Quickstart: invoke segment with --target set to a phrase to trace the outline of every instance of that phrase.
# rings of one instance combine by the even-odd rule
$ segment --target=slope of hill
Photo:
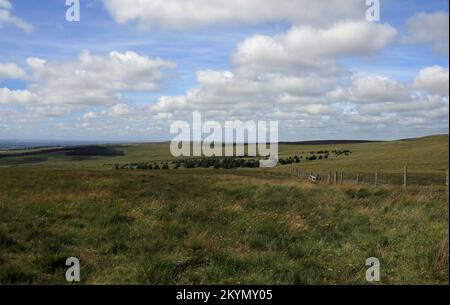
[[[384,183],[377,188],[366,185],[345,184],[341,186],[305,183],[289,173],[291,164],[269,169],[243,169],[113,170],[103,163],[165,160],[170,158],[167,143],[107,146],[105,150],[83,150],[82,154],[72,155],[63,150],[0,159],[0,219],[0,284],[65,284],[65,258],[75,256],[82,262],[82,283],[101,284],[365,284],[365,260],[369,257],[378,257],[383,265],[382,284],[417,284],[448,283],[448,203],[445,182],[445,170],[448,165],[448,136],[434,136],[415,140],[373,143],[309,145],[280,145],[281,158],[323,150],[344,149],[352,152],[347,155],[331,155],[327,160],[305,161],[293,165],[303,171],[345,170],[347,176],[381,167],[381,179],[395,178],[395,170],[407,162],[424,180],[425,186],[412,185],[406,192],[400,187]]]
[[[338,170],[371,172],[376,168],[387,170],[400,169],[405,165],[410,166],[412,170],[433,171],[445,171],[448,167],[449,135],[439,135],[405,141],[403,140],[386,142],[338,143],[325,142],[325,144],[318,142],[314,145],[282,144],[279,147],[280,158],[286,158],[290,156],[299,156],[323,150],[349,150],[352,154],[348,157],[341,157],[332,156],[326,160],[311,162],[306,161],[296,165],[306,170],[319,171]],[[26,167],[79,168],[105,169],[105,164],[136,162],[157,162],[176,159],[170,155],[169,143],[150,143],[146,144],[109,145],[97,146],[102,150],[118,153],[108,153],[100,154],[87,152],[81,155],[73,154],[66,152],[75,148],[49,148],[27,151],[18,150],[6,153],[0,153],[0,167]],[[274,169],[283,171],[286,167],[281,166]]]
[[[378,257],[382,265],[382,284],[417,284],[448,283],[448,203],[444,186],[412,187],[406,192],[399,188],[387,187],[375,188],[349,186],[327,187],[299,182],[284,175],[236,170],[104,171],[81,169],[59,170],[20,168],[0,169],[0,284],[65,284],[66,257],[78,257],[82,265],[82,283],[97,284],[365,284],[366,258]]]

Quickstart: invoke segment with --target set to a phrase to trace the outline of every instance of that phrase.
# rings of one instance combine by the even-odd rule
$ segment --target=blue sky
[[[178,65],[177,82],[169,82],[162,94],[183,94],[185,90],[196,85],[195,78],[195,71],[205,69],[229,69],[229,57],[236,47],[237,43],[254,34],[274,34],[290,28],[285,22],[274,24],[266,24],[255,26],[218,26],[186,32],[158,29],[144,31],[140,30],[132,23],[124,25],[117,24],[105,10],[100,1],[80,1],[81,7],[81,22],[73,23],[68,23],[65,18],[67,8],[63,0],[31,1],[17,0],[12,2],[17,15],[35,26],[36,30],[32,33],[26,33],[14,27],[6,27],[2,30],[0,40],[0,61],[6,62],[13,61],[22,62],[30,56],[43,58],[60,59],[68,59],[78,55],[82,50],[87,49],[95,53],[107,53],[113,50],[122,52],[131,50],[138,53],[175,61]],[[20,84],[16,83],[14,88],[19,88]]]
[[[197,71],[232,71],[235,82],[243,84],[275,73],[280,77],[286,76],[300,78],[312,76],[269,68],[251,76],[244,76],[237,70],[248,69],[251,64],[237,64],[235,60],[239,44],[257,35],[276,39],[296,26],[301,29],[308,26],[319,29],[331,28],[335,23],[344,22],[347,18],[337,19],[325,25],[292,20],[292,16],[286,13],[286,18],[261,18],[257,21],[247,22],[239,19],[215,24],[212,20],[195,27],[174,28],[163,23],[146,27],[141,24],[147,16],[132,16],[122,24],[112,10],[124,9],[120,5],[133,5],[133,1],[122,4],[112,3],[108,10],[104,1],[96,0],[81,0],[81,22],[68,23],[65,18],[66,7],[63,0],[32,1],[22,0],[8,0],[12,7],[8,12],[32,26],[34,31],[28,32],[8,22],[0,23],[0,64],[13,63],[31,75],[31,68],[27,66],[27,58],[38,58],[61,65],[74,60],[86,49],[93,56],[107,56],[113,51],[121,53],[132,52],[152,60],[157,58],[176,64],[176,68],[161,67],[166,75],[158,80],[158,90],[111,89],[111,93],[120,94],[120,99],[114,102],[83,103],[82,107],[71,107],[60,115],[42,115],[41,109],[60,106],[57,101],[45,105],[47,96],[33,87],[47,85],[48,79],[31,80],[27,77],[0,77],[0,88],[8,89],[8,95],[15,91],[26,91],[39,95],[39,107],[31,102],[15,103],[8,100],[0,101],[0,138],[85,139],[126,140],[159,140],[168,138],[167,120],[185,118],[190,109],[196,110],[195,102],[205,105],[198,97],[189,100],[188,90],[199,89],[197,93],[214,101],[219,88],[200,82],[197,78]],[[448,1],[386,1],[381,1],[381,24],[387,24],[397,31],[396,37],[375,50],[371,50],[366,54],[334,54],[329,57],[351,75],[341,76],[332,86],[337,87],[351,86],[351,81],[360,76],[384,77],[408,87],[415,81],[420,71],[428,67],[441,67],[448,72],[448,49],[444,53],[433,50],[433,41],[408,40],[408,20],[418,14],[448,13]],[[306,107],[315,110],[314,105],[324,105],[335,108],[341,106],[339,115],[349,115],[343,112],[353,109],[361,116],[370,116],[375,129],[352,125],[356,119],[337,128],[340,132],[330,130],[323,132],[333,115],[310,111],[305,114],[298,110],[298,117],[290,117],[286,122],[281,138],[285,140],[297,140],[295,128],[311,128],[311,121],[321,120],[319,126],[301,138],[353,137],[358,138],[393,138],[405,136],[419,136],[424,133],[448,132],[448,120],[430,115],[427,122],[416,114],[381,113],[377,118],[374,113],[363,113],[361,109],[367,106],[368,102],[352,100],[349,96],[339,101],[325,101],[323,96],[316,96]],[[145,118],[134,113],[141,113],[159,102],[161,97],[183,97],[190,106],[182,110],[169,107],[161,113],[149,109],[148,120],[153,122],[146,125]],[[398,119],[412,123],[397,125],[393,133],[389,121],[396,114]],[[230,99],[241,105],[248,103],[251,97],[231,95]],[[212,103],[199,110],[216,113],[224,108]],[[227,113],[230,117],[244,120],[250,118],[248,110],[241,113]],[[113,107],[119,105],[127,105],[131,108],[120,112],[119,116],[110,114]],[[441,101],[440,107],[448,112],[448,97],[439,91]],[[397,102],[393,100],[383,100],[374,106],[383,107]],[[273,91],[273,99],[293,94]],[[80,127],[87,117],[95,118],[96,122],[85,123],[86,129]],[[317,71],[312,71],[313,77],[323,76]],[[417,90],[411,90],[411,95],[417,96]],[[166,117],[160,124],[157,117]],[[298,95],[297,99],[303,101],[305,97]],[[233,104],[230,109],[241,108]],[[257,84],[264,87],[272,84]],[[420,87],[421,92],[428,89]],[[109,129],[100,128],[107,125]]]

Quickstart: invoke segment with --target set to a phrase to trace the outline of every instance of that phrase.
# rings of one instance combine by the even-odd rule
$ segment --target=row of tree
[[[309,156],[304,158],[303,156],[298,156],[290,157],[285,159],[281,158],[279,160],[279,164],[283,165],[296,163],[300,163],[303,161],[301,160],[307,161],[311,161],[327,159],[329,158],[329,155],[327,154],[325,155],[318,155],[320,156],[315,155]]]
[[[316,152],[314,151],[308,152],[309,154],[314,155],[328,155],[333,154],[337,156],[344,155],[348,156],[349,155],[353,152],[347,149],[345,150],[330,150],[332,151],[326,150],[321,150]],[[305,154],[305,152],[302,152],[302,154]]]
[[[170,168],[168,163],[158,164],[159,163],[142,162],[138,162],[140,163],[135,163],[115,164],[113,165],[116,170],[125,170],[123,169],[132,170],[149,170],[156,169],[154,170],[164,169],[168,169]]]
[[[173,169],[184,168],[188,169],[197,168],[206,168],[225,169],[248,168],[255,168],[259,167],[259,159],[248,159],[241,157],[225,157],[221,158],[215,157],[204,157],[202,158],[197,158],[171,161],[170,164],[167,162],[160,163],[152,162],[126,163],[127,164],[114,164],[113,167],[117,170],[121,170],[125,169],[132,170],[148,170]]]
[[[189,169],[198,168],[232,169],[243,168],[258,168],[260,163],[261,158],[255,159],[250,159],[244,156],[245,157],[207,157],[177,160],[159,163],[155,162],[144,162],[120,164],[113,164],[114,168],[118,170],[122,169],[135,170],[158,170],[163,169],[163,170],[183,168]],[[287,158],[279,158],[279,164],[282,165],[297,163],[301,163],[303,161],[312,161],[328,159],[330,154],[329,150],[323,150],[309,156],[291,156]],[[338,151],[334,149],[331,153],[338,155],[343,154],[348,155],[352,152],[348,150]]]

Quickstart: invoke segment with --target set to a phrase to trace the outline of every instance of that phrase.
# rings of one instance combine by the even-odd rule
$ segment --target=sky
[[[67,22],[65,0],[0,0],[0,139],[147,141],[171,140],[170,124],[181,119],[191,123],[194,110],[200,112],[204,121],[248,120],[279,121],[279,140],[288,141],[337,139],[377,139],[387,140],[448,133],[449,95],[449,23],[448,0],[380,0],[380,21],[369,21],[366,17],[367,6],[365,0],[120,0],[80,0],[80,21]]]

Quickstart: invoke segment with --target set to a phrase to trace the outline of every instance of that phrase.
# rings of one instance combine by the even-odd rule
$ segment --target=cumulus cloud
[[[11,11],[13,8],[12,4],[7,0],[0,0],[0,30],[3,26],[7,25],[11,25],[16,27],[26,32],[32,32],[34,28],[33,27],[33,26],[20,18],[16,17],[17,16],[12,15]]]
[[[96,119],[98,116],[98,114],[94,112],[88,112],[83,115],[83,119],[89,120],[94,119]]]
[[[364,22],[342,22],[327,28],[300,27],[294,26],[286,33],[271,37],[269,36],[257,35],[245,40],[238,45],[238,50],[233,56],[233,63],[246,71],[269,72],[288,71],[294,69],[314,70],[318,69],[327,70],[327,74],[337,69],[333,58],[340,56],[365,56],[382,49],[394,40],[397,32],[393,27],[387,24],[379,24]]]
[[[93,55],[87,51],[83,51],[77,59],[65,61],[48,61],[37,58],[28,58],[27,63],[31,71],[27,78],[28,90],[16,91],[3,88],[0,102],[12,104],[16,102],[26,104],[33,109],[53,115],[65,114],[70,111],[84,106],[105,105],[112,105],[121,102],[121,92],[151,92],[157,90],[165,75],[165,70],[174,68],[176,64],[158,58],[154,59],[131,52],[111,52],[105,56]],[[12,68],[4,69],[0,67],[0,71],[5,70],[18,72]],[[19,69],[19,75],[23,76]]]
[[[243,1],[219,1],[186,0],[148,1],[132,0],[128,2],[115,0],[103,0],[108,10],[118,22],[138,21],[142,26],[159,26],[167,28],[187,28],[234,22],[253,24],[269,21],[287,20],[293,24],[290,29],[277,35],[255,35],[243,40],[231,56],[231,66],[226,70],[201,70],[196,72],[197,86],[187,89],[183,95],[161,96],[147,103],[130,103],[122,94],[130,91],[145,93],[158,90],[168,71],[175,67],[175,63],[130,52],[112,52],[106,55],[93,55],[87,51],[72,60],[58,61],[30,58],[26,61],[29,74],[25,76],[12,66],[0,68],[5,76],[26,79],[27,90],[0,89],[0,104],[24,104],[33,114],[51,116],[64,116],[75,109],[82,110],[73,124],[65,122],[59,126],[66,133],[71,128],[87,130],[97,133],[149,136],[159,132],[167,135],[170,122],[180,119],[191,120],[193,111],[201,111],[204,119],[230,120],[277,119],[284,134],[296,139],[308,133],[309,138],[339,137],[342,132],[369,130],[368,134],[405,128],[425,128],[448,126],[448,68],[430,67],[422,69],[414,80],[400,81],[380,75],[352,74],[340,59],[359,58],[376,55],[397,38],[397,30],[388,24],[362,22],[356,17],[359,13],[364,18],[364,9],[356,10],[356,2],[364,4],[364,1],[308,1],[307,11],[300,9],[307,1],[294,1],[251,0]],[[324,13],[331,14],[329,19],[323,18]]]
[[[418,13],[410,18],[407,23],[407,29],[408,33],[406,37],[404,37],[405,42],[412,43],[427,43],[431,44],[434,51],[447,56],[449,52],[449,16],[448,12],[439,11],[432,13]]]
[[[11,4],[8,0],[0,0],[0,9],[8,9],[8,10],[12,9],[12,5]]]
[[[410,92],[407,87],[407,86],[397,81],[381,76],[359,76],[354,78],[350,87],[346,89],[339,87],[328,93],[328,97],[332,99],[344,101],[350,101],[356,103],[369,103],[402,102],[407,101],[410,97]]]
[[[138,113],[137,112],[132,106],[125,104],[116,104],[107,111],[107,112],[109,115],[118,117],[125,116],[135,115]]]
[[[344,110],[340,116],[340,120],[347,125],[347,130],[350,126],[357,129],[368,128],[372,128],[371,133],[380,130],[388,131],[397,129],[401,132],[405,128],[412,130],[433,132],[445,130],[448,125],[449,101],[447,96],[434,94],[433,87],[423,88],[421,92],[417,92],[417,81],[423,73],[419,73],[416,79],[408,82],[400,82],[381,76],[358,76],[354,78],[350,85],[346,87],[340,86],[326,95],[328,100],[336,102],[343,105]]]
[[[131,21],[137,21],[141,27],[151,27],[155,26],[172,29],[181,29],[205,27],[211,25],[236,23],[249,24],[257,24],[265,22],[282,21],[287,21],[298,24],[328,25],[342,19],[355,19],[360,20],[364,18],[366,9],[364,0],[330,0],[326,1],[290,0],[217,0],[213,1],[209,0],[131,0],[127,1],[117,0],[103,0],[105,8],[118,23],[125,23]]]
[[[423,90],[433,94],[437,94],[443,96],[449,96],[449,71],[448,67],[446,68],[438,66],[434,66],[430,67],[427,67],[421,70],[418,75],[414,82],[414,87],[419,90]]]
[[[407,82],[400,82],[384,76],[354,76],[348,86],[345,85],[347,79],[312,76],[288,76],[280,74],[261,75],[257,78],[250,79],[228,71],[203,71],[198,73],[201,88],[188,90],[184,96],[164,97],[140,112],[144,111],[155,119],[161,118],[170,119],[188,119],[193,111],[201,111],[204,116],[213,119],[278,119],[285,133],[297,130],[297,138],[301,132],[308,131],[308,135],[322,136],[340,132],[357,131],[366,128],[372,128],[371,132],[386,130],[396,128],[401,129],[407,127],[429,129],[437,126],[441,127],[447,125],[448,105],[448,97],[437,95],[430,89],[416,95],[415,81]],[[206,74],[212,77],[206,79]]]
[[[33,93],[27,90],[11,90],[7,88],[0,88],[0,104],[5,104],[16,105],[14,104],[22,105],[26,105],[38,101],[38,97]]]
[[[293,26],[288,32],[273,36],[253,36],[240,43],[232,57],[232,68],[228,71],[204,70],[196,72],[199,87],[187,90],[183,96],[162,96],[147,107],[136,107],[117,105],[112,108],[110,113],[120,113],[122,119],[133,120],[151,118],[160,122],[160,127],[176,119],[189,119],[193,111],[201,111],[205,118],[222,120],[227,119],[278,119],[286,133],[296,130],[315,132],[320,136],[327,133],[371,128],[375,130],[385,130],[397,126],[402,128],[415,124],[424,128],[430,124],[445,125],[445,118],[438,113],[448,113],[448,98],[435,96],[437,89],[430,85],[423,89],[421,94],[415,94],[420,85],[426,87],[419,74],[416,81],[402,82],[380,75],[353,75],[338,66],[337,59],[341,56],[365,56],[373,54],[387,46],[396,36],[396,30],[389,25],[352,22],[343,22],[327,27],[303,27]],[[437,75],[431,83],[436,86]]]
[[[438,110],[443,119],[448,111],[448,100],[439,96],[434,95],[416,96],[413,95],[406,101],[400,103],[398,102],[389,102],[374,104],[361,104],[356,106],[356,108],[361,114],[376,116],[382,116],[383,114],[410,115],[417,116],[418,114],[429,117],[431,115],[435,117],[434,111]]]
[[[302,27],[294,26],[285,33],[273,36],[253,36],[240,43],[232,57],[233,70],[227,71],[206,70],[197,72],[198,88],[188,90],[184,96],[170,97],[163,97],[150,107],[150,111],[167,113],[171,112],[182,115],[194,110],[216,117],[254,117],[255,113],[261,116],[270,116],[275,113],[282,117],[284,112],[292,111],[301,115],[326,116],[340,112],[337,108],[331,105],[326,93],[333,90],[347,75],[336,63],[338,56],[362,56],[369,55],[383,48],[393,40],[397,31],[389,25],[354,22],[349,21],[335,24],[325,28],[319,27],[315,28],[308,26]],[[386,89],[397,99],[404,93],[390,90],[397,84],[388,87],[386,83],[384,88],[380,88],[380,92],[386,95]],[[329,70],[336,66],[336,74]]]
[[[14,63],[0,63],[0,81],[3,79],[24,79],[26,75],[26,74],[23,69],[18,66]]]
[[[275,90],[288,94],[306,96],[319,96],[335,87],[338,82],[338,77],[331,77],[312,75],[305,76],[279,75],[273,75],[266,78],[271,81],[271,84]]]
[[[153,104],[149,105],[148,109],[153,112],[156,113],[163,113],[174,112],[181,109],[185,108],[187,105],[187,98],[184,96],[163,96],[159,98],[158,98],[157,102]]]

